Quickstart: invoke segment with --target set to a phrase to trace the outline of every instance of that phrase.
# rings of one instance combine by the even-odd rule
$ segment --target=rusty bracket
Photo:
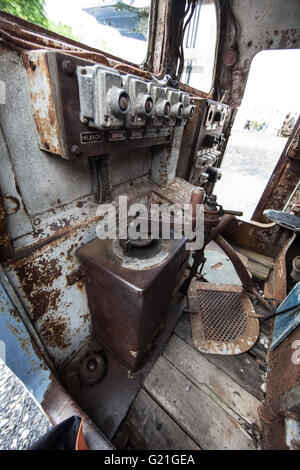
[[[83,267],[80,266],[79,268],[75,270],[71,273],[66,275],[67,284],[70,286],[77,282],[83,278],[85,273]]]

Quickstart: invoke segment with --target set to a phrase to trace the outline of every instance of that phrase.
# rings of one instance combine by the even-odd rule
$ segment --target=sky
[[[91,15],[81,10],[82,7],[87,7],[98,3],[97,1],[93,2],[92,0],[46,0],[45,7],[45,11],[48,18],[56,22],[60,22],[68,25],[73,26],[77,23],[84,21],[90,22]]]

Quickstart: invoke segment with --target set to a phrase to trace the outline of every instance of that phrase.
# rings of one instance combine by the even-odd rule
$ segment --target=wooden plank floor
[[[201,354],[193,345],[188,314],[184,314],[175,329],[174,334],[148,376],[143,387],[137,396],[125,420],[117,433],[114,444],[119,448],[162,450],[229,449],[254,449],[259,447],[260,430],[261,424],[256,410],[264,398],[263,385],[265,379],[266,367],[265,363],[268,339],[268,329],[266,324],[262,329],[261,335],[255,347],[249,352],[236,356],[218,356]]]

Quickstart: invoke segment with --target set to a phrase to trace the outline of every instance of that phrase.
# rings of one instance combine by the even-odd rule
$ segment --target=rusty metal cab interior
[[[77,255],[84,264],[86,272],[88,294],[90,301],[90,307],[94,325],[94,331],[97,337],[108,348],[131,370],[137,370],[158,333],[163,327],[166,321],[170,299],[175,287],[179,288],[177,276],[180,272],[180,266],[186,258],[184,247],[184,240],[174,240],[164,241],[163,248],[167,256],[154,262],[152,269],[145,269],[139,259],[139,265],[130,269],[124,268],[122,258],[115,256],[110,241],[104,242],[96,239],[78,250]]]
[[[264,217],[264,210],[277,210],[299,218],[300,126],[298,119],[250,221],[235,218],[237,212],[223,209],[213,194],[220,175],[220,168],[237,111],[242,101],[252,60],[261,50],[300,49],[299,1],[261,0],[246,3],[240,0],[214,0],[217,30],[211,88],[208,93],[183,83],[183,39],[186,26],[201,3],[195,0],[161,0],[150,5],[147,60],[141,66],[69,39],[4,12],[0,12],[0,91],[5,88],[5,100],[0,105],[0,203],[1,311],[0,338],[7,346],[6,362],[34,396],[54,425],[75,414],[83,417],[83,430],[89,447],[95,449],[192,449],[236,448],[291,449],[300,447],[300,361],[290,359],[299,341],[300,330],[296,327],[273,351],[269,346],[275,319],[265,320],[252,304],[253,296],[267,309],[266,299],[275,298],[280,304],[294,288],[299,271],[299,229]],[[241,283],[233,288],[210,285],[211,292],[225,292],[228,299],[225,310],[246,292],[252,295],[236,307],[236,317],[247,310],[241,333],[250,332],[240,350],[228,347],[227,357],[203,353],[203,337],[195,347],[196,316],[200,297],[207,288],[198,269],[204,262],[204,246],[232,263]],[[161,233],[147,245],[128,239],[102,239],[97,231],[104,218],[99,210],[109,204],[120,218],[119,199],[125,195],[129,204],[154,204],[170,208],[190,204],[192,226],[195,204],[204,205],[204,242],[203,249],[186,249],[186,236],[163,239]],[[268,269],[264,281],[251,278],[241,259],[244,255]],[[214,342],[215,318],[209,318],[213,337],[205,342]],[[257,337],[267,340],[267,352]],[[231,322],[238,319],[228,316],[228,332]],[[234,394],[243,396],[237,405]]]

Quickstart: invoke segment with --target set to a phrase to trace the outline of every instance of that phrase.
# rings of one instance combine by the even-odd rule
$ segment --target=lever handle
[[[228,214],[232,215],[241,216],[243,215],[243,212],[241,211],[230,210],[222,209],[223,214]]]

